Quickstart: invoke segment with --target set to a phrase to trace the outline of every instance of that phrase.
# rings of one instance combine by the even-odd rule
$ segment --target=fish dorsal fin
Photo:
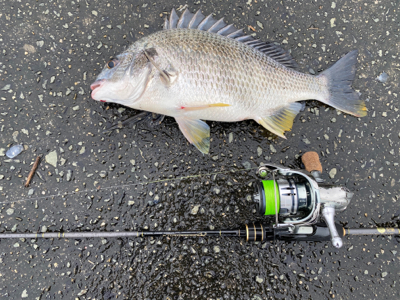
[[[219,35],[228,37],[245,44],[267,55],[271,58],[283,65],[290,68],[297,68],[297,63],[292,58],[289,53],[273,42],[263,42],[255,39],[249,35],[244,34],[243,29],[238,29],[231,24],[226,24],[223,20],[223,18],[218,20],[213,18],[211,14],[207,16],[203,15],[200,10],[193,14],[186,8],[180,17],[179,17],[174,8],[172,10],[169,19],[166,18],[164,24],[164,29],[184,28],[195,29],[214,33]]]

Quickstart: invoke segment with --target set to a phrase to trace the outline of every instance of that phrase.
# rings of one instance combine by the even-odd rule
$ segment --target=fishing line
[[[125,188],[134,186],[145,185],[156,183],[160,183],[167,182],[183,180],[188,179],[197,178],[215,175],[232,173],[245,171],[249,171],[254,170],[260,167],[254,167],[252,168],[246,168],[235,170],[222,171],[218,172],[202,174],[183,176],[178,178],[174,178],[160,179],[150,181],[142,182],[130,183],[118,185],[114,185],[106,187],[100,187],[92,189],[79,190],[71,191],[64,192],[64,193],[60,192],[56,194],[48,195],[32,198],[24,198],[15,200],[5,201],[1,201],[0,204],[9,204],[19,202],[34,201],[41,200],[49,198],[61,197],[71,195],[76,195],[84,193],[89,193],[104,190],[108,190],[118,188]]]

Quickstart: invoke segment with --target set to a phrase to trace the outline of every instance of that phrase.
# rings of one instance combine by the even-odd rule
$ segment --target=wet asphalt
[[[152,1],[8,1],[2,0],[0,15],[0,232],[27,232],[222,229],[236,228],[256,220],[265,220],[257,215],[250,199],[256,178],[254,168],[262,162],[272,162],[301,169],[300,156],[308,150],[317,151],[320,155],[326,181],[348,187],[355,195],[347,210],[337,215],[336,220],[349,228],[384,226],[399,227],[399,141],[399,83],[400,75],[398,2],[386,1],[188,1]],[[329,242],[265,243],[252,244],[233,238],[181,238],[0,240],[0,299],[372,299],[396,299],[400,297],[399,237],[344,237],[344,246],[337,250]],[[163,20],[174,6],[181,11],[186,5],[192,12],[201,8],[204,14],[213,13],[264,40],[276,41],[289,50],[303,72],[317,74],[351,50],[359,50],[357,72],[354,87],[366,102],[369,116],[361,118],[350,116],[315,101],[308,101],[304,111],[297,116],[286,140],[275,137],[253,121],[234,123],[210,122],[212,139],[210,154],[203,156],[186,141],[172,118],[167,118],[157,127],[143,123],[104,133],[104,129],[139,112],[113,104],[102,104],[91,99],[89,86],[107,61],[137,39],[161,29]],[[44,156],[29,187],[23,186],[37,155]],[[14,159],[5,157],[5,150],[20,143],[26,149]],[[389,76],[384,83],[376,79],[383,71]],[[200,177],[187,176],[206,174]]]

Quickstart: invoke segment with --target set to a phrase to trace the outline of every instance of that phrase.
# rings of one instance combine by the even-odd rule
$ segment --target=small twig
[[[32,179],[39,164],[41,157],[41,155],[38,155],[36,159],[29,174],[26,182],[24,186],[27,187],[28,187]]]

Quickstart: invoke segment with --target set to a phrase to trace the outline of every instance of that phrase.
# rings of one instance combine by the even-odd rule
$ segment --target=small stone
[[[102,239],[101,241],[103,245],[107,244],[108,243],[107,239]]]
[[[258,147],[257,149],[257,153],[259,157],[262,155],[262,151],[263,152],[261,147]]]
[[[277,152],[275,148],[271,143],[270,145],[270,149],[271,153],[276,153]]]
[[[21,295],[22,298],[27,298],[28,296],[27,290],[25,288]]]
[[[84,154],[85,152],[85,146],[81,146],[83,147],[79,150],[79,154]]]
[[[75,106],[71,109],[73,109],[75,111],[79,110],[79,105]]]
[[[215,194],[218,194],[216,195],[220,194],[220,189],[216,187],[213,189],[213,190]]]
[[[72,175],[73,171],[71,170],[67,170],[66,179],[67,181],[71,181],[72,177]]]
[[[332,168],[330,172],[329,173],[330,178],[333,179],[337,173],[337,169],[336,168]]]
[[[383,72],[377,77],[377,80],[382,83],[385,83],[389,77],[389,75],[387,73]]]
[[[13,247],[18,248],[20,245],[18,242],[14,244]]]
[[[23,48],[26,52],[31,53],[35,53],[36,51],[35,47],[32,45],[28,44],[24,44]]]
[[[248,170],[251,169],[251,163],[247,161],[243,162],[242,164],[245,168],[246,169]]]
[[[14,209],[12,208],[10,208],[6,210],[7,215],[12,215],[14,213]]]
[[[382,276],[383,279],[385,277],[389,274],[387,272],[382,272],[381,276]]]
[[[24,149],[23,145],[16,145],[12,146],[8,151],[7,149],[6,155],[7,157],[12,159],[13,158],[14,158],[21,153]]]
[[[0,90],[5,91],[6,91],[10,89],[11,85],[9,84],[6,85]]]
[[[262,29],[264,29],[263,24],[259,21],[256,22],[258,26]]]
[[[214,246],[213,250],[214,250],[215,253],[219,253],[220,251],[220,247],[218,246]]]
[[[28,192],[29,197],[30,196],[34,194],[34,189],[30,189]]]
[[[261,276],[260,278],[257,274],[256,279],[256,280],[258,283],[262,283],[264,280]]]
[[[42,234],[43,233],[47,232],[47,226],[43,225],[41,229]]]
[[[335,20],[336,22],[336,18],[332,18],[330,21],[331,28],[332,27],[336,27]]]
[[[56,169],[57,165],[57,161],[58,161],[57,155],[57,151],[55,150],[53,151],[52,151],[45,156],[45,161],[49,164],[55,167]]]
[[[192,208],[191,213],[192,215],[196,215],[198,213],[200,206],[201,205],[196,205]]]
[[[103,170],[103,171],[100,172],[99,175],[101,178],[105,178],[108,174],[108,172]]]
[[[93,9],[91,13],[95,16],[98,16],[98,12],[94,10]]]
[[[233,133],[229,133],[229,135],[228,139],[229,143],[232,143],[233,139]]]

